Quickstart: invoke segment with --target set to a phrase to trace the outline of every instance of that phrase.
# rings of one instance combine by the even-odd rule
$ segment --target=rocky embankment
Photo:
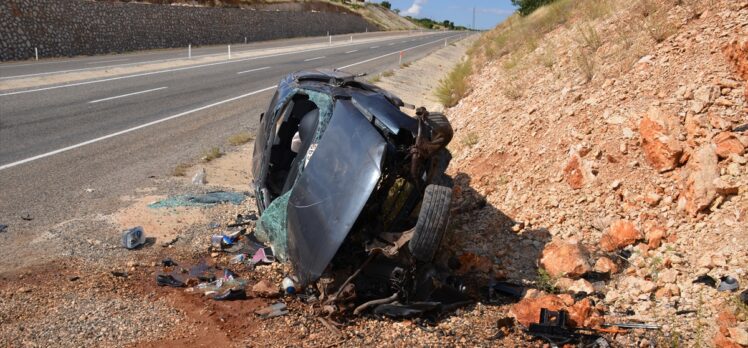
[[[593,327],[604,322],[636,321],[660,325],[662,330],[621,336],[620,343],[628,345],[747,347],[748,307],[737,295],[748,287],[748,125],[748,1],[645,1],[614,4],[606,15],[585,17],[584,11],[549,32],[520,59],[513,53],[486,58],[470,78],[472,92],[448,112],[456,131],[452,172],[457,179],[458,223],[450,243],[457,258],[479,266],[495,279],[505,278],[537,287],[509,311],[523,325],[537,320],[538,308],[567,309],[575,325]],[[738,290],[719,291],[731,283],[727,276],[738,280]],[[652,16],[667,28],[655,27]],[[504,27],[489,35],[500,36]]]

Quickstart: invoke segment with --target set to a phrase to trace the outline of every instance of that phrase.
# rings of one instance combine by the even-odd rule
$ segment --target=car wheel
[[[448,187],[436,185],[428,185],[425,190],[418,219],[413,236],[409,243],[409,248],[412,254],[417,260],[425,262],[431,262],[434,258],[436,252],[445,234],[449,221],[449,216],[452,190]]]

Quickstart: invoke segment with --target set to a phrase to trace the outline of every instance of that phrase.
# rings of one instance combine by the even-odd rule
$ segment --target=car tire
[[[409,249],[412,255],[418,260],[424,262],[429,262],[433,261],[435,255],[446,232],[449,221],[450,207],[452,190],[448,187],[436,185],[428,185],[425,190],[419,214],[414,233],[409,243]]]

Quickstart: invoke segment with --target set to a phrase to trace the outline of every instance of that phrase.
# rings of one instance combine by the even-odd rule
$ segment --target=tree
[[[383,1],[379,4],[383,7],[389,9],[391,9],[391,3],[388,1]]]
[[[523,17],[531,13],[538,8],[552,2],[556,0],[511,0],[512,4],[518,7],[518,11]]]
[[[400,14],[401,10],[399,9],[394,9],[393,12],[397,14]]]

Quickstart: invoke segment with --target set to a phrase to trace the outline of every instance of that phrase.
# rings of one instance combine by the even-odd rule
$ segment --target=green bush
[[[521,15],[525,16],[531,13],[540,7],[556,0],[511,0],[512,4],[518,7],[518,11]]]
[[[469,59],[464,62],[457,64],[445,79],[441,80],[439,85],[436,91],[436,95],[441,104],[448,108],[454,106],[469,92],[469,86],[468,79],[472,72],[472,63]]]

